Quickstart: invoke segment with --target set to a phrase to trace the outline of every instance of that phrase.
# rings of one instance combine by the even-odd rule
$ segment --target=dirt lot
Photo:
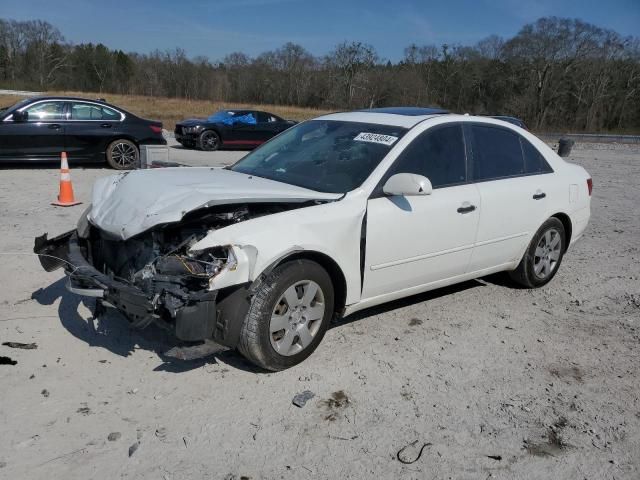
[[[0,479],[89,478],[172,479],[441,478],[640,479],[640,193],[640,146],[578,145],[571,159],[585,166],[594,177],[593,217],[585,237],[568,254],[556,279],[544,289],[533,291],[513,289],[500,275],[407,299],[343,320],[331,328],[317,352],[304,364],[276,375],[257,372],[238,355],[228,351],[205,361],[179,362],[162,355],[175,343],[157,328],[130,332],[124,318],[112,310],[97,320],[92,317],[92,303],[65,292],[62,272],[45,273],[30,253],[33,237],[47,231],[54,235],[73,228],[84,206],[61,210],[48,204],[56,195],[58,172],[55,168],[7,168],[0,170],[1,259],[0,342],[36,342],[37,349],[23,350],[0,346],[0,354],[17,361],[17,365],[0,365]],[[72,173],[77,196],[87,203],[93,179],[111,173],[103,168],[75,168]],[[302,409],[291,405],[293,395],[309,389],[316,394]],[[216,162],[227,163],[239,154],[213,153]]]

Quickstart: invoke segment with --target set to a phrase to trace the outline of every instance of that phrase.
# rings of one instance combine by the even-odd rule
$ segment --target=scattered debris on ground
[[[417,447],[419,440],[416,440],[403,447],[397,452],[396,456],[397,460],[404,464],[412,464],[418,461],[422,455],[425,448],[432,445],[431,443],[423,443],[418,450]]]
[[[208,357],[222,352],[229,349],[212,341],[208,341],[208,340],[196,345],[180,346],[174,347],[164,353],[166,357],[174,358],[179,360],[188,361],[196,360]]]
[[[113,432],[108,435],[107,439],[112,442],[120,439],[122,435],[120,432]]]
[[[325,416],[325,420],[329,421],[333,421],[337,420],[339,411],[345,408],[350,404],[350,400],[343,390],[340,390],[332,393],[330,398],[322,401],[321,403],[326,409],[329,413]]]
[[[1,344],[10,348],[30,350],[35,349],[37,349],[37,344],[35,343],[31,343],[9,342],[5,342]]]
[[[300,408],[304,407],[308,400],[312,399],[316,395],[314,393],[308,390],[307,390],[295,395],[292,401],[293,405],[294,405]]]
[[[132,444],[129,448],[128,452],[128,456],[130,457],[136,452],[140,445],[139,442],[136,441],[136,442]]]

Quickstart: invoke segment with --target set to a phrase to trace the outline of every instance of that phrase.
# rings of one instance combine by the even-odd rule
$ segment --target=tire
[[[334,312],[334,289],[330,276],[319,264],[308,260],[295,260],[278,266],[257,285],[255,293],[251,299],[249,309],[242,327],[238,349],[243,356],[256,365],[267,370],[278,371],[294,366],[309,357],[322,340]],[[290,306],[287,297],[296,306]]]
[[[518,267],[509,274],[512,280],[521,285],[528,288],[538,288],[551,281],[560,267],[566,248],[566,235],[564,227],[561,221],[555,217],[551,217],[541,226],[533,237]]]
[[[106,155],[107,163],[113,168],[117,170],[128,170],[136,168],[139,166],[139,148],[132,142],[125,139],[117,139],[109,144],[107,148]]]
[[[220,145],[220,137],[215,131],[211,130],[204,130],[200,135],[197,142],[197,145],[200,150],[207,151],[214,151],[218,149]]]

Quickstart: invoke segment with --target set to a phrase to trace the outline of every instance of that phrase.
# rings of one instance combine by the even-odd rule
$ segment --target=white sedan
[[[582,236],[590,216],[591,177],[583,168],[566,162],[534,135],[511,124],[490,118],[449,114],[422,108],[389,108],[328,115],[304,122],[282,133],[229,168],[177,168],[136,171],[104,178],[95,183],[92,205],[81,218],[77,229],[52,239],[37,237],[35,249],[47,271],[63,266],[69,276],[68,289],[79,294],[97,297],[123,312],[135,328],[156,322],[173,329],[179,338],[192,342],[210,339],[240,351],[247,359],[268,370],[281,370],[305,360],[320,343],[332,318],[400,298],[501,271],[509,271],[515,282],[530,288],[542,286],[555,277],[567,249]]]

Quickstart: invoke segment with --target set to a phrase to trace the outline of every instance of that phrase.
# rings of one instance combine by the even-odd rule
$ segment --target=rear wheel
[[[559,219],[552,217],[545,222],[536,233],[516,270],[510,273],[511,278],[519,284],[528,288],[536,288],[545,285],[555,276],[561,264],[566,246],[566,236],[564,226]]]
[[[251,303],[241,331],[241,336],[238,350],[251,362],[265,369],[275,371],[286,369],[303,361],[316,349],[323,337],[333,314],[334,304],[334,289],[328,273],[317,263],[306,260],[297,260],[277,266],[259,285]]]
[[[206,151],[214,151],[218,149],[220,145],[220,138],[217,133],[211,130],[206,130],[200,134],[198,141],[198,145],[199,149]]]
[[[139,151],[136,145],[131,141],[124,139],[119,139],[112,142],[107,148],[106,154],[107,162],[112,168],[119,170],[128,170],[136,168],[139,164]]]

